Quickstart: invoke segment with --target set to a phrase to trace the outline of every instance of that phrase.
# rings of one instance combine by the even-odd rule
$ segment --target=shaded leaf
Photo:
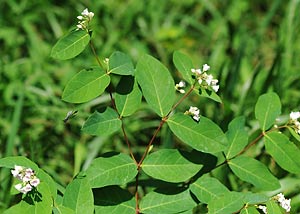
[[[228,140],[229,144],[225,153],[226,154],[226,158],[229,159],[233,157],[243,150],[242,149],[248,144],[248,135],[246,130],[245,129],[245,117],[241,116],[243,117],[238,117],[231,121],[229,125],[228,131],[226,132],[226,136]]]
[[[167,121],[167,123],[172,131],[178,138],[198,151],[202,151],[208,153],[214,153],[219,152],[224,150],[227,143],[227,140],[225,135],[222,131],[217,125],[207,118],[201,116],[199,123],[195,122],[190,116],[185,115],[181,113],[176,113],[170,117]]]
[[[241,179],[252,184],[258,188],[262,190],[275,190],[281,187],[280,186],[278,179],[272,175],[270,171],[267,168],[267,167],[260,162],[254,159],[248,157],[242,156],[236,157],[238,158],[233,159],[228,162],[229,166],[234,173],[236,175]]]
[[[293,143],[289,141],[288,137],[280,133],[274,132],[270,132],[272,133],[268,133],[264,136],[266,149],[269,154],[273,157],[278,164],[280,166],[284,169],[292,173],[299,174],[300,172],[300,159],[294,157],[300,157],[300,151],[298,147]]]
[[[67,84],[63,92],[62,97],[63,100],[72,103],[82,103],[87,102],[93,99],[102,94],[110,82],[110,78],[101,68],[97,67],[92,67],[94,68],[84,69],[82,70],[71,79]]]
[[[80,54],[85,48],[88,44],[90,40],[90,36],[89,33],[83,30],[76,30],[69,33],[57,41],[57,42],[52,49],[51,53],[51,57],[62,60],[64,60],[72,58]]]
[[[86,178],[82,178],[78,177],[72,181],[66,188],[63,198],[63,205],[72,209],[77,213],[84,213],[88,214],[94,212],[94,200],[92,190],[89,184],[89,182]]]
[[[147,195],[143,197],[140,203],[140,209],[142,213],[147,214],[155,214],[159,213],[168,214],[179,213],[188,210],[192,209],[196,204],[191,197],[189,191],[185,190],[185,191],[177,193],[169,192],[168,191],[160,192],[156,191],[148,193]]]
[[[281,104],[280,99],[276,93],[272,92],[268,93],[260,96],[256,104],[255,109],[255,115],[257,120],[258,120],[261,127],[263,131],[264,131],[270,128],[274,123],[276,119],[281,113]]]
[[[137,167],[134,161],[130,157],[126,155],[121,153],[121,154],[109,156],[101,157],[97,158],[93,160],[90,166],[86,171],[87,178],[89,179],[92,188],[97,188],[112,185],[119,185],[127,183],[133,179],[134,179],[137,173]]]
[[[137,64],[136,71],[136,77],[138,82],[141,87],[144,96],[146,100],[149,105],[158,115],[162,117],[167,115],[171,109],[175,99],[175,84],[173,79],[171,75],[168,70],[161,62],[149,55],[143,55],[139,60]]]
[[[182,152],[178,150],[172,149],[162,149],[147,156],[142,165],[142,168],[145,173],[154,178],[162,180],[169,182],[181,182],[185,181],[189,179],[197,173],[202,167],[202,165],[194,163],[187,159],[190,154],[186,152]]]
[[[197,197],[199,201],[206,204],[212,200],[221,196],[230,191],[217,179],[212,177],[205,175],[198,179],[193,183],[190,185],[190,189],[193,194]]]
[[[117,131],[121,128],[121,121],[119,118],[119,116],[112,108],[108,107],[103,113],[95,112],[90,116],[84,124],[82,128],[82,131],[89,134],[93,135],[102,136],[106,136],[111,134]]]
[[[116,74],[125,75],[133,75],[134,71],[134,66],[131,59],[128,55],[124,53],[119,51],[115,51],[109,58],[109,72]]]
[[[126,214],[135,214],[135,206],[136,206],[135,202],[135,198],[126,190],[119,188],[121,187],[115,186],[110,186],[94,190],[95,206],[95,214],[121,214],[119,213]]]

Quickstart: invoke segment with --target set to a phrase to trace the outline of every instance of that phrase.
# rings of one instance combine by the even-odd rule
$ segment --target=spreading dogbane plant
[[[223,130],[213,121],[204,115],[200,115],[200,105],[187,107],[186,101],[192,94],[194,101],[196,96],[222,103],[221,99],[218,95],[221,91],[218,80],[214,78],[209,65],[204,64],[201,69],[194,66],[191,59],[180,51],[174,51],[173,62],[177,71],[170,72],[158,59],[146,54],[140,56],[135,65],[129,55],[117,50],[104,60],[100,60],[92,41],[91,21],[95,14],[85,9],[78,18],[78,23],[75,28],[57,41],[52,50],[51,55],[54,59],[64,60],[76,57],[89,45],[98,64],[83,69],[73,76],[66,85],[61,97],[67,103],[80,104],[92,101],[105,93],[110,94],[111,102],[106,107],[105,111],[95,111],[87,118],[82,127],[82,132],[97,136],[110,136],[121,133],[124,137],[124,144],[128,147],[127,151],[114,151],[103,154],[93,160],[87,168],[74,177],[65,189],[58,186],[53,179],[33,162],[24,157],[7,157],[0,159],[0,166],[12,169],[12,175],[22,182],[14,187],[23,194],[18,203],[9,208],[5,213],[22,213],[25,209],[29,213],[97,213],[148,214],[235,213],[283,213],[291,211],[291,201],[278,192],[286,191],[277,178],[257,156],[247,152],[252,149],[264,147],[269,159],[275,162],[283,169],[290,173],[299,174],[300,168],[299,149],[291,139],[299,141],[299,112],[291,112],[289,121],[277,120],[281,114],[281,104],[279,96],[272,91],[260,96],[255,106],[255,118],[260,129],[255,138],[250,138],[246,126],[247,117],[240,116],[233,119],[229,124],[227,130]],[[161,119],[141,154],[136,153],[128,137],[123,118],[132,118],[137,110],[156,115]],[[172,140],[182,149],[170,148],[159,148],[157,138],[162,126],[170,131]],[[178,71],[182,80],[176,85],[173,78]],[[222,180],[217,171],[224,171],[228,178]],[[229,181],[239,183],[235,188]],[[118,77],[119,83],[115,84],[114,77]],[[67,115],[66,121],[72,115],[73,111]],[[180,105],[189,110],[181,111]],[[145,110],[145,103],[151,111]]]

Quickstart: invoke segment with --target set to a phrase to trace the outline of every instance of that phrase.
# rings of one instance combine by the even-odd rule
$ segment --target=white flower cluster
[[[79,20],[77,25],[75,26],[77,26],[77,30],[81,29],[82,30],[87,30],[88,28],[89,23],[93,17],[94,15],[94,13],[93,12],[89,12],[87,8],[85,9],[84,9],[80,16],[77,16],[78,21]]]
[[[259,205],[258,208],[259,209],[263,211],[263,213],[267,214],[268,212],[267,211],[267,207],[262,205]]]
[[[294,129],[297,134],[300,134],[300,122],[298,120],[300,117],[300,112],[291,112],[290,115],[290,122],[292,125]]]
[[[291,199],[286,199],[282,193],[277,194],[275,197],[274,195],[274,199],[278,201],[281,207],[287,211],[285,212],[290,212],[291,207],[290,202],[291,204]]]
[[[206,64],[204,64],[202,70],[200,69],[191,69],[191,71],[195,76],[195,77],[200,85],[206,87],[206,88],[211,87],[216,93],[219,89],[218,80],[213,78],[214,77],[210,74],[205,73],[210,69],[210,66]]]
[[[196,107],[191,106],[188,111],[185,112],[185,114],[189,115],[193,116],[192,117],[195,121],[199,122],[200,118],[200,110]]]
[[[184,94],[185,92],[185,90],[183,89],[186,85],[187,84],[183,81],[180,81],[179,83],[175,85],[175,89],[180,93]]]
[[[25,167],[15,165],[14,169],[12,170],[11,171],[12,175],[22,182],[23,183],[16,184],[15,187],[17,190],[24,194],[28,193],[29,192],[34,188],[32,187],[36,187],[39,185],[40,181],[36,176],[34,171],[30,168],[23,168]]]

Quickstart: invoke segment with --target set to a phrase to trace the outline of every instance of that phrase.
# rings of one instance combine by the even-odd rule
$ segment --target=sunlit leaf
[[[109,58],[109,72],[116,74],[125,75],[133,75],[134,71],[134,66],[131,59],[127,54],[117,51],[116,50]]]
[[[72,58],[80,54],[85,48],[88,44],[90,40],[90,36],[89,33],[83,30],[77,30],[69,33],[57,41],[57,42],[52,49],[51,53],[51,57],[62,60],[64,60]]]
[[[208,206],[209,214],[217,214],[234,213],[241,209],[243,207],[244,203],[243,199],[244,197],[244,195],[240,193],[236,192],[230,192],[226,193],[222,196],[213,200],[211,200],[208,204]]]
[[[195,80],[192,78],[192,74],[191,69],[193,68],[193,64],[191,59],[186,55],[178,51],[175,51],[173,54],[173,62],[178,71],[180,72],[184,80],[191,84],[193,84]]]
[[[269,200],[266,204],[268,213],[277,214],[281,214],[284,213],[280,210],[282,209],[280,208],[278,203],[277,203],[273,200]]]
[[[178,113],[171,116],[167,121],[168,124],[173,133],[181,140],[185,143],[197,150],[202,151],[208,153],[214,153],[224,151],[227,140],[225,135],[222,131],[217,125],[207,118],[201,116],[199,124],[195,121],[189,116],[185,115],[181,113]]]
[[[77,213],[84,213],[88,214],[94,212],[94,202],[93,193],[91,187],[90,187],[88,179],[79,176],[73,180],[67,187],[63,197],[63,205],[72,209]]]
[[[105,157],[101,157],[94,159],[90,166],[86,171],[87,178],[89,179],[92,188],[97,188],[112,185],[119,185],[124,184],[134,179],[137,173],[137,167],[134,161],[128,156],[122,153],[117,155],[106,155]]]
[[[260,96],[256,104],[255,109],[255,115],[257,120],[258,120],[261,127],[263,131],[267,130],[268,129],[274,124],[276,119],[281,113],[281,104],[280,99],[276,93],[272,92],[268,93]]]
[[[246,130],[245,129],[245,117],[238,117],[236,118],[230,122],[228,130],[226,133],[227,138],[229,143],[227,149],[225,153],[226,154],[226,158],[229,159],[233,157],[243,150],[242,149],[248,144],[248,135]]]
[[[110,78],[101,68],[97,67],[82,70],[71,79],[67,84],[63,92],[62,97],[63,100],[72,103],[82,103],[87,102],[95,98],[103,93],[105,89],[109,84],[110,82]]]
[[[108,107],[103,113],[95,112],[90,116],[84,124],[82,128],[82,131],[89,134],[93,135],[102,136],[106,136],[111,134],[117,131],[121,128],[121,121],[119,118],[119,116],[112,108]]]
[[[140,205],[140,209],[142,213],[147,214],[156,214],[160,213],[167,214],[179,213],[184,211],[189,210],[195,206],[196,204],[193,200],[189,192],[189,191],[186,190],[182,192],[176,193],[167,190],[165,191],[157,191],[151,192],[144,196],[141,201]]]
[[[276,132],[270,132],[272,133],[268,133],[264,136],[265,140],[265,144],[267,152],[273,157],[278,164],[280,166],[284,169],[292,173],[299,174],[300,172],[300,159],[294,157],[300,157],[300,151],[298,147],[293,143],[289,141],[288,137],[280,133]]]
[[[175,84],[173,79],[167,68],[160,62],[156,59],[149,55],[143,55],[139,60],[137,64],[136,71],[136,77],[138,82],[141,87],[144,96],[146,100],[149,105],[158,115],[162,117],[167,115],[171,109],[174,103],[175,99]]]
[[[147,156],[142,165],[142,168],[145,173],[154,178],[162,180],[169,182],[182,182],[187,180],[197,173],[203,166],[199,164],[196,164],[189,160],[190,153],[184,152],[178,150],[172,149],[162,149]]]
[[[190,185],[190,189],[194,195],[198,198],[199,201],[206,204],[212,200],[221,196],[224,194],[229,192],[229,191],[218,179],[211,177],[207,175],[204,175],[198,179]]]
[[[252,184],[258,188],[262,190],[275,190],[281,187],[280,186],[278,179],[272,175],[270,171],[267,168],[267,167],[260,162],[252,158],[244,156],[240,156],[238,157],[233,159],[228,162],[229,166],[234,173],[236,175],[241,179]]]
[[[242,209],[240,213],[241,214],[260,214],[260,212],[254,207],[246,207]]]

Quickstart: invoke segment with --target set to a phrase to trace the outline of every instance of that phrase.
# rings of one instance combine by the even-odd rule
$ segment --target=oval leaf
[[[137,171],[137,167],[134,161],[130,157],[122,153],[120,154],[107,157],[101,157],[94,159],[89,168],[87,169],[86,174],[92,188],[97,188],[106,186],[111,185],[118,185],[125,184],[135,178]]]
[[[139,88],[137,83],[132,76],[123,76],[120,81],[120,82],[117,87],[117,92],[115,96],[115,101],[116,107],[121,117],[129,116],[135,112],[139,107],[141,103],[142,98],[142,94]]]
[[[95,112],[90,116],[84,124],[82,128],[82,131],[89,134],[93,135],[102,136],[106,136],[111,134],[117,131],[121,128],[122,123],[118,115],[112,108],[108,107],[103,113]]]
[[[198,179],[193,183],[190,185],[190,189],[193,194],[197,197],[199,201],[206,204],[212,200],[221,196],[224,194],[229,192],[229,191],[218,179],[211,177],[207,176],[209,175],[204,175]]]
[[[109,58],[109,72],[116,74],[125,75],[133,75],[134,71],[134,66],[131,59],[127,54],[117,51],[116,50]]]
[[[199,95],[203,97],[206,97],[212,100],[217,102],[222,103],[222,102],[221,98],[217,95],[215,91],[211,91],[207,89],[201,88],[195,88],[194,91],[198,92]]]
[[[203,166],[194,163],[187,159],[190,154],[186,152],[182,152],[178,150],[172,149],[163,149],[149,155],[144,161],[142,165],[142,168],[145,173],[154,178],[169,182],[183,182],[189,179],[197,173]]]
[[[103,93],[105,89],[109,84],[110,82],[110,78],[101,68],[97,67],[82,70],[71,79],[67,84],[63,92],[62,97],[63,100],[72,103],[82,103],[87,102],[95,98]]]
[[[281,187],[280,186],[278,179],[272,175],[270,171],[267,168],[267,167],[260,162],[254,159],[248,157],[242,156],[240,156],[228,162],[231,169],[234,173],[236,175],[241,179],[252,184],[258,188],[262,190],[275,190]]]
[[[236,192],[227,192],[229,193],[225,193],[223,196],[209,202],[208,205],[209,214],[220,214],[235,213],[239,210],[244,206],[244,202],[243,201],[244,195],[240,193]]]
[[[274,123],[276,119],[281,113],[281,104],[280,99],[276,93],[272,92],[268,93],[260,96],[256,104],[255,109],[255,115],[257,120],[258,120],[261,127],[263,131],[264,131],[270,128]]]
[[[260,214],[260,212],[254,207],[246,207],[242,209],[240,213],[241,214]]]
[[[180,72],[184,80],[191,84],[192,84],[196,81],[192,78],[192,74],[191,69],[193,68],[193,64],[191,58],[184,54],[178,51],[175,51],[173,54],[173,62],[178,71]]]
[[[300,172],[300,159],[294,157],[300,157],[300,151],[298,147],[293,143],[289,141],[288,137],[280,133],[274,132],[270,132],[272,133],[267,133],[264,138],[265,138],[265,144],[267,152],[273,157],[278,164],[280,166],[284,169],[292,173],[299,174]]]
[[[84,213],[88,214],[90,213],[92,214],[94,211],[94,202],[93,193],[88,181],[86,178],[80,177],[79,176],[71,182],[66,188],[63,198],[63,205],[70,208],[76,212],[74,213]]]
[[[144,96],[146,100],[149,105],[156,113],[162,117],[167,115],[171,109],[175,99],[175,87],[174,81],[167,68],[160,62],[156,59],[151,56],[147,55],[143,55],[139,60],[137,64],[136,71],[136,77],[138,82],[141,87]]]
[[[278,203],[277,203],[273,200],[269,200],[266,204],[268,213],[277,214],[281,214],[284,212],[282,212],[280,207]]]
[[[238,117],[236,118],[230,122],[228,131],[226,132],[226,136],[228,140],[229,144],[226,150],[225,155],[226,153],[226,158],[229,159],[233,157],[243,150],[242,149],[248,144],[248,135],[246,130],[245,129],[245,117],[241,116],[243,117]]]
[[[214,153],[219,152],[224,150],[227,142],[225,135],[222,131],[217,125],[207,118],[201,116],[199,123],[195,122],[191,117],[180,113],[178,113],[171,116],[167,121],[168,124],[173,133],[181,140],[195,149],[203,152],[210,153]]]
[[[60,39],[58,41],[54,46],[52,49],[51,53],[51,57],[62,60],[64,60],[72,58],[80,54],[85,48],[88,44],[90,40],[90,36],[89,33],[83,30],[76,30],[69,33]]]
[[[94,191],[95,205],[95,214],[134,214],[136,213],[135,209],[136,203],[135,204],[135,199],[128,191],[121,188],[117,186],[111,186],[93,190]]]
[[[184,211],[192,209],[196,204],[191,197],[191,196],[188,190],[178,193],[174,193],[166,191],[156,191],[148,193],[145,197],[143,197],[141,201],[140,206],[141,213],[148,214],[155,214],[160,213],[167,214],[180,213]]]

